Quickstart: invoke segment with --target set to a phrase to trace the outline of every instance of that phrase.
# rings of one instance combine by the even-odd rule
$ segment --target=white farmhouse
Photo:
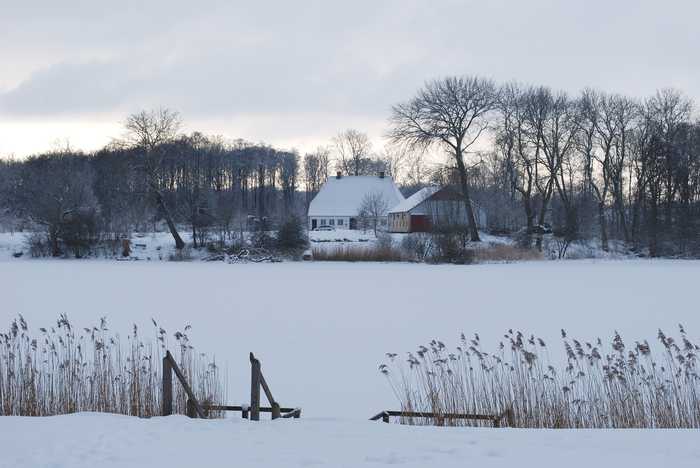
[[[386,203],[387,211],[405,199],[391,177],[385,176],[384,172],[380,172],[378,176],[343,176],[339,171],[335,177],[330,177],[310,203],[308,211],[308,228],[312,230],[324,226],[329,226],[340,229],[358,229],[358,218],[365,196],[380,196]],[[385,215],[379,221],[379,226],[386,226],[387,219]]]

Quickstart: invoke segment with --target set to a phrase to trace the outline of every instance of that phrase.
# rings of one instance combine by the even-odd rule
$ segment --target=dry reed
[[[471,341],[462,335],[461,344],[451,351],[441,342],[436,340],[412,353],[405,362],[392,353],[387,354],[390,363],[380,365],[380,370],[388,379],[404,411],[435,412],[438,418],[405,418],[401,421],[408,424],[475,425],[480,423],[445,418],[440,415],[455,413],[496,415],[512,408],[516,427],[535,428],[700,428],[700,379],[697,366],[698,346],[689,340],[683,327],[679,326],[680,337],[679,341],[659,331],[658,338],[663,348],[661,353],[655,358],[648,341],[638,342],[628,348],[617,332],[606,347],[599,338],[594,344],[567,338],[563,329],[562,336],[567,365],[557,368],[550,363],[548,349],[543,340],[511,330],[506,334],[498,352],[491,354],[483,351],[478,334]]]
[[[153,321],[156,336],[151,340],[143,340],[136,325],[126,339],[109,332],[105,318],[101,318],[100,325],[90,328],[75,328],[65,315],[61,315],[54,327],[40,328],[40,336],[33,337],[22,315],[12,322],[7,333],[0,333],[0,415],[43,416],[71,413],[81,411],[98,411],[145,417],[161,414],[162,359],[168,345],[168,334]],[[171,350],[196,395],[204,402],[221,403],[225,396],[225,388],[216,362],[199,353],[190,345],[187,333],[191,327],[187,326],[173,335],[175,342]],[[173,388],[173,412],[186,414],[186,395],[176,379]]]

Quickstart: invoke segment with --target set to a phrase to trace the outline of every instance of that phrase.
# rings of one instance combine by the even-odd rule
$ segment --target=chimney
[[[337,171],[336,175],[336,179],[341,179],[342,177],[341,171]]]
[[[385,177],[385,173],[384,171],[380,171],[379,173],[379,177],[380,179],[384,179]]]

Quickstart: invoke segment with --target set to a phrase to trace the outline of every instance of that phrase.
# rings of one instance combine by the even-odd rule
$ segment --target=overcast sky
[[[354,128],[367,132],[379,145],[391,105],[409,98],[426,80],[447,75],[477,74],[503,81],[518,80],[576,92],[586,86],[643,97],[662,87],[677,87],[700,102],[700,2],[693,0],[640,1],[556,0],[290,1],[195,1],[191,0],[43,1],[0,0],[0,155],[23,155],[52,148],[58,139],[69,139],[72,145],[90,151],[121,135],[120,124],[131,111],[162,106],[180,111],[188,129],[307,151],[326,142],[341,129]]]

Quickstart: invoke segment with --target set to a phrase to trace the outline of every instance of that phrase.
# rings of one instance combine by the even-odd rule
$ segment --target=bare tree
[[[361,224],[366,227],[371,225],[376,236],[380,221],[382,218],[386,217],[389,209],[389,203],[381,192],[374,192],[365,195],[361,203],[360,209],[358,214]]]
[[[176,249],[183,249],[185,244],[178,232],[161,190],[160,182],[164,155],[160,150],[161,145],[174,139],[181,125],[179,113],[165,108],[155,110],[143,111],[130,115],[125,122],[126,136],[126,141],[133,146],[141,149],[144,153],[144,168],[148,185],[167,223],[169,230],[175,241]]]
[[[328,176],[329,162],[330,151],[326,148],[320,147],[311,153],[307,153],[304,157],[303,166],[306,197],[306,206],[307,210],[311,200],[318,192]]]
[[[337,163],[340,170],[347,174],[357,175],[366,175],[368,171],[371,161],[372,144],[369,138],[366,134],[353,129],[350,129],[340,133],[333,139],[333,143],[338,159]]]
[[[477,77],[451,77],[433,81],[426,84],[412,100],[393,107],[390,122],[392,127],[388,135],[393,142],[406,143],[413,147],[424,148],[439,145],[448,151],[454,159],[457,168],[468,217],[470,235],[471,241],[479,241],[479,235],[471,201],[467,170],[464,157],[467,150],[476,142],[489,125],[488,114],[496,107],[498,94],[494,81]]]

